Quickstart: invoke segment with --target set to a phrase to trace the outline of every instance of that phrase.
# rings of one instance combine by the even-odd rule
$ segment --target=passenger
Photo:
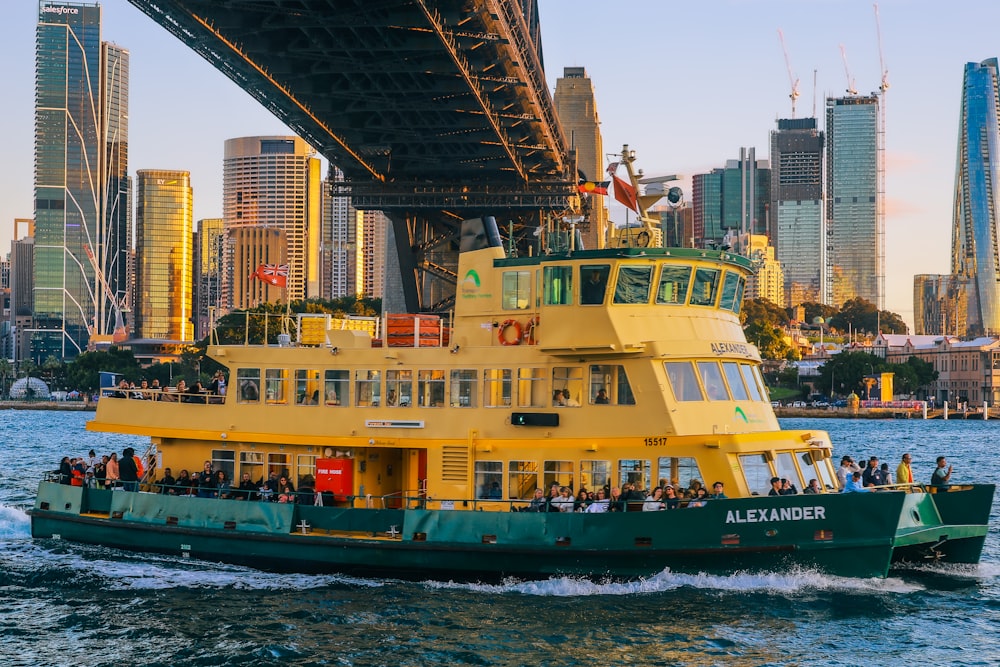
[[[887,483],[883,475],[882,470],[879,465],[879,460],[877,456],[871,456],[868,465],[863,472],[862,477],[864,487],[875,486],[882,486]]]
[[[822,492],[818,482],[815,478],[809,480],[808,486],[804,489],[803,494],[818,494]]]
[[[308,403],[310,405],[319,405],[319,389],[314,390]]]
[[[148,383],[145,379],[141,381],[140,386],[136,391],[132,392],[132,398],[139,400],[144,400],[148,399]]]
[[[214,497],[222,499],[229,498],[231,489],[230,486],[230,482],[224,470],[221,469],[216,471],[214,479]]]
[[[950,478],[953,470],[953,466],[947,464],[946,458],[943,455],[936,458],[937,468],[932,472],[931,484],[934,488],[940,491],[946,490],[949,485]],[[947,469],[944,468],[947,465]]]
[[[728,499],[724,492],[724,484],[720,481],[718,481],[713,484],[713,493],[709,494],[709,499]]]
[[[164,469],[164,475],[157,482],[160,494],[177,495],[176,480],[172,475],[171,469],[169,467]]]
[[[694,498],[698,496],[698,492],[703,486],[700,480],[696,479],[692,479],[689,485],[689,497]]]
[[[603,304],[606,286],[600,270],[593,270],[587,281],[583,286],[581,292],[581,303],[586,305]]]
[[[498,500],[502,499],[502,491],[499,482],[493,481],[490,486],[485,495],[486,499]]]
[[[285,485],[282,490],[278,496],[277,503],[295,503],[295,496],[294,492],[289,485]]]
[[[178,393],[182,394],[181,399],[182,402],[191,403],[205,403],[206,399],[204,396],[204,389],[200,381],[196,381],[192,386],[184,391],[181,390],[181,385],[183,380],[178,382]]]
[[[65,485],[70,485],[72,480],[72,465],[70,457],[64,456],[61,461],[58,471],[59,477],[59,483]]]
[[[860,468],[850,456],[846,455],[842,457],[840,466],[836,472],[837,477],[842,489],[846,484],[847,480],[853,472],[860,472]]]
[[[237,499],[250,500],[256,499],[258,495],[257,492],[258,486],[252,481],[249,473],[244,472],[238,487],[238,492],[233,494],[233,497]]]
[[[315,488],[315,481],[312,475],[308,474],[300,478],[299,487],[296,494],[298,504],[315,504],[316,495]]]
[[[216,371],[210,384],[209,389],[210,393],[214,395],[223,396],[225,395],[225,377],[221,370]]]
[[[583,510],[585,513],[604,513],[608,512],[610,503],[603,488],[596,491],[596,499]]]
[[[613,487],[610,492],[609,507],[609,511],[614,512],[624,512],[628,509],[626,503],[622,498],[620,489],[617,487]]]
[[[576,495],[576,499],[574,507],[574,511],[579,512],[584,512],[586,509],[593,501],[586,489],[581,489]]]
[[[566,401],[564,396],[561,390],[557,389],[553,391],[553,396],[552,401],[553,403],[553,407],[566,407]]]
[[[664,502],[667,510],[676,509],[680,506],[680,501],[676,493],[674,486],[669,484],[665,487],[664,496]]]
[[[769,491],[767,495],[770,496],[778,496],[782,495],[782,486],[781,479],[777,477],[772,477],[770,480],[771,489]]]
[[[894,484],[891,471],[890,473],[889,467],[887,463],[882,463],[880,468],[883,479],[885,485],[891,485]]]
[[[609,404],[609,398],[606,390],[602,388],[603,389],[599,389],[595,397],[594,402],[596,404]]]
[[[904,453],[896,472],[896,484],[913,484],[914,480],[911,467],[911,457],[909,453]]]
[[[97,465],[98,461],[96,455],[95,450],[91,449],[88,453],[88,455],[85,461],[87,468],[93,468]]]
[[[575,504],[575,499],[567,486],[561,486],[559,489],[559,496],[556,498],[551,500],[552,511],[557,511],[567,513],[573,512]]]
[[[114,488],[118,483],[120,479],[120,467],[118,461],[118,456],[116,452],[113,452],[110,456],[106,466],[106,488]]]
[[[645,500],[642,507],[642,511],[660,511],[666,509],[666,505],[663,499],[663,490],[659,487],[655,487],[650,495]]]
[[[707,505],[708,495],[707,489],[700,487],[697,491],[693,499],[689,501],[687,507],[692,508],[704,507]]]
[[[152,400],[160,400],[162,390],[160,384],[159,380],[154,378],[150,386],[150,390],[149,398]]]
[[[200,494],[202,481],[199,472],[195,472],[190,474],[190,485],[188,495],[191,496],[197,496]]]
[[[190,495],[191,487],[191,478],[189,473],[186,469],[182,469],[179,473],[175,481],[175,489],[176,495],[181,496]]]
[[[781,495],[796,495],[799,493],[795,485],[790,482],[787,479],[783,478],[781,480]]]
[[[243,401],[248,402],[257,402],[259,399],[259,390],[255,381],[251,380],[245,380],[241,382],[240,393]]]
[[[216,487],[216,479],[209,466],[208,470],[203,470],[199,475],[199,482],[196,495],[200,498],[213,498],[217,496]]]
[[[129,447],[123,450],[122,457],[119,462],[119,473],[123,488],[126,491],[134,492],[138,490],[139,471],[133,448]]]
[[[568,389],[563,389],[562,392],[563,397],[565,406],[570,407],[580,407],[580,403],[576,400],[572,398],[570,393]]]
[[[524,511],[531,512],[543,512],[547,511],[547,500],[542,489],[540,488],[536,488],[531,501]]]
[[[93,470],[88,469],[85,474],[83,482],[83,487],[90,489],[97,489],[97,482],[95,478]]]
[[[862,480],[862,474],[859,470],[852,473],[851,477],[847,482],[843,490],[844,493],[859,492],[869,492],[873,489],[864,487]]]
[[[393,390],[389,390],[387,394],[386,404],[389,406],[396,406],[397,402],[396,392]]]
[[[94,472],[96,483],[96,488],[102,489],[106,488],[107,476],[107,464],[109,457],[105,454],[100,461],[94,466]]]
[[[622,494],[622,498],[627,502],[644,502],[646,499],[646,494],[636,488],[635,484],[630,482],[625,485]]]
[[[130,394],[129,389],[129,385],[128,381],[123,378],[117,385],[117,391],[113,392],[112,396],[116,398],[129,398]]]

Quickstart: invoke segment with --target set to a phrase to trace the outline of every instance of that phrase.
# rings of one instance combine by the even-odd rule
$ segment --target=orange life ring
[[[528,320],[524,329],[522,337],[523,342],[528,345],[533,345],[537,343],[537,338],[535,334],[535,330],[540,321],[539,316],[534,316]]]
[[[503,345],[508,346],[520,344],[522,337],[522,325],[517,321],[513,319],[507,319],[499,326],[498,335],[498,341]],[[504,334],[507,328],[513,327],[515,335],[514,338],[510,339],[506,338]]]

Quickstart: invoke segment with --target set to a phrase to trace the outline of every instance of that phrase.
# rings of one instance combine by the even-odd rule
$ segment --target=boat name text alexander
[[[727,512],[726,523],[754,523],[780,521],[791,521],[820,520],[825,519],[825,508],[821,506],[810,506],[808,507],[793,507],[761,509],[731,510]]]
[[[732,354],[738,354],[746,356],[752,356],[748,345],[743,343],[721,342],[713,342],[711,345],[712,352],[717,355]]]

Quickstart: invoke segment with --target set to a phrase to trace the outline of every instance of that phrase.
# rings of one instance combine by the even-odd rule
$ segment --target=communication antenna
[[[854,96],[858,94],[855,84],[855,82],[851,75],[845,48],[843,44],[840,44],[839,46],[844,66],[847,82],[847,87],[846,92],[850,95]]]
[[[791,118],[795,119],[795,109],[796,101],[800,94],[798,89],[799,81],[793,73],[787,48],[785,42],[782,30],[779,28],[777,31],[783,51],[785,61],[790,84],[790,92],[789,97],[791,101]]]
[[[817,90],[817,76],[818,70],[814,68],[813,86],[812,117],[816,119],[816,112]]]

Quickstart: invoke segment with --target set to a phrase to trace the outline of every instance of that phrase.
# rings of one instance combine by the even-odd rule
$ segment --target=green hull
[[[521,513],[444,510],[332,508],[91,490],[42,482],[31,518],[33,536],[246,565],[266,570],[317,573],[343,573],[404,578],[496,581],[508,577],[534,579],[554,576],[629,579],[651,576],[664,570],[723,573],[742,571],[785,571],[798,567],[851,577],[885,577],[894,560],[915,560],[930,556],[952,562],[977,563],[986,533],[994,487],[985,485],[938,495],[896,492],[759,497],[709,502],[707,507],[658,512],[634,512],[603,514]]]

